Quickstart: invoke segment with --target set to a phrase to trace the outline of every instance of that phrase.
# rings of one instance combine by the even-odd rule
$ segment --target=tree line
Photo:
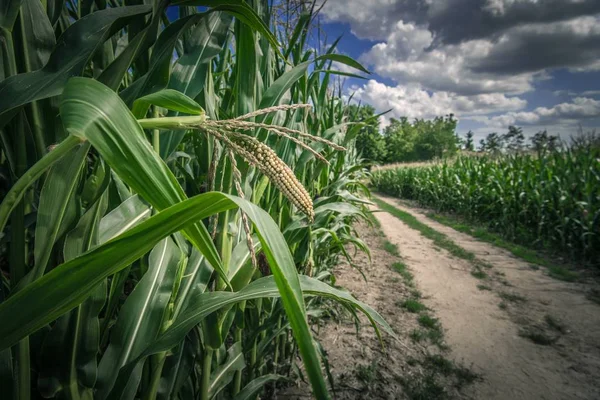
[[[376,114],[375,109],[369,105],[352,105],[347,106],[346,112],[350,121],[362,124],[356,140],[356,146],[364,159],[380,164],[402,162],[424,161],[452,156],[460,151],[481,152],[493,154],[515,153],[525,151],[531,151],[540,152],[557,150],[561,145],[560,137],[541,131],[530,137],[528,144],[521,128],[514,126],[508,126],[508,132],[501,134],[493,132],[489,134],[476,145],[473,132],[469,130],[463,139],[456,131],[457,121],[452,114],[428,120],[422,119],[416,119],[411,122],[408,118],[391,118],[389,124],[382,131],[379,119],[380,114]]]

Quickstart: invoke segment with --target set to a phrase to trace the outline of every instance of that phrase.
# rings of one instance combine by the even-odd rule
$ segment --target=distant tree
[[[357,135],[356,140],[356,147],[363,158],[369,161],[381,163],[385,160],[386,152],[386,147],[384,138],[380,132],[379,118],[375,115],[375,109],[369,105],[350,105],[346,108],[349,121],[360,122],[364,124]]]
[[[505,147],[509,152],[513,153],[521,151],[525,148],[525,138],[521,128],[513,126],[509,126],[507,134],[502,135],[501,139],[502,147]]]
[[[387,151],[386,162],[399,162],[423,160],[428,160],[436,157],[440,158],[446,156],[454,154],[458,148],[459,139],[455,132],[457,121],[451,113],[450,115],[443,117],[437,117],[432,120],[417,119],[411,124],[407,118],[391,119],[390,125],[386,128],[384,134]]]
[[[556,151],[560,145],[560,140],[558,136],[553,135],[549,135],[546,130],[537,133],[530,139],[531,141],[533,150],[539,154],[548,151]]]
[[[469,130],[466,135],[466,139],[464,140],[463,149],[469,151],[473,151],[475,150],[473,136],[474,138],[474,133],[470,130]]]
[[[487,135],[486,138],[480,141],[480,151],[496,154],[501,152],[503,147],[503,141],[502,136],[495,132],[494,132]]]

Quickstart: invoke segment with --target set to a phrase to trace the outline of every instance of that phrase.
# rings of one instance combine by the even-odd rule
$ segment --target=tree
[[[386,160],[388,162],[400,162],[426,160],[452,155],[457,151],[459,140],[455,132],[456,122],[453,115],[449,114],[448,116],[442,117],[437,117],[432,120],[417,119],[411,124],[407,118],[391,119],[391,123],[385,130],[384,135],[388,153]]]
[[[503,141],[502,136],[495,132],[494,132],[487,135],[486,138],[480,141],[480,151],[482,151],[494,154],[500,153],[503,147]]]
[[[501,140],[503,147],[505,146],[508,151],[513,153],[521,151],[525,148],[525,138],[521,128],[516,127],[511,125],[508,129],[508,133],[502,135]]]
[[[357,135],[356,140],[356,147],[363,158],[369,161],[376,162],[384,162],[386,154],[386,147],[384,139],[380,132],[379,118],[375,115],[375,109],[369,105],[349,105],[346,110],[349,120],[353,122],[360,122],[364,124]]]
[[[554,135],[548,135],[547,131],[545,130],[537,133],[530,139],[532,144],[533,149],[538,153],[542,153],[548,151],[552,152],[556,150],[560,144],[559,137]]]
[[[469,130],[466,135],[466,138],[464,142],[464,150],[469,151],[473,151],[475,150],[473,136],[474,138],[474,133],[470,130]]]

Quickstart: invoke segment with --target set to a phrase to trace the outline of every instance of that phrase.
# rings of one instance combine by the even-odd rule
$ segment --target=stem
[[[235,395],[241,390],[242,373],[240,369],[235,372],[233,390],[232,394]],[[242,329],[238,328],[236,328],[235,335],[235,342],[241,342],[242,340]]]
[[[137,120],[137,121],[143,129],[189,129],[191,125],[198,124],[202,123],[206,121],[206,115],[199,115],[197,116],[189,116],[167,117],[154,118],[142,119]]]
[[[64,141],[59,144],[56,148],[48,153],[21,176],[15,184],[11,188],[0,205],[0,233],[4,230],[9,216],[23,196],[26,190],[49,168],[68,153],[72,149],[76,146],[81,143],[81,140],[73,136],[68,136]]]
[[[162,352],[152,356],[152,360],[153,362],[149,364],[154,366],[151,372],[151,376],[150,383],[144,395],[143,400],[152,400],[156,399],[161,376],[164,364],[166,360],[166,352]]]
[[[27,274],[26,258],[26,242],[25,244],[26,231],[24,222],[25,208],[25,201],[19,201],[14,207],[15,211],[11,219],[10,263],[11,283],[11,287],[14,289],[19,281]],[[31,383],[30,370],[29,337],[27,337],[22,340],[13,348],[15,356],[15,388],[14,393],[15,399],[24,400],[30,400],[30,387]],[[20,176],[27,169],[27,153],[24,129],[24,115],[20,112],[14,121],[15,127],[15,138],[16,156],[15,175]],[[22,200],[22,193],[19,199]]]
[[[211,368],[213,351],[214,350],[207,346],[204,352],[204,357],[202,371],[201,389],[200,396],[200,400],[209,400],[209,390],[210,384]]]
[[[152,133],[153,139],[153,147],[156,153],[160,154],[160,142],[159,129],[154,129]],[[157,106],[153,106],[153,119],[157,118],[159,115]]]

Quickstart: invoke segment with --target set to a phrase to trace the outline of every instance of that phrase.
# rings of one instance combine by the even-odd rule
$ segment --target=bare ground
[[[375,213],[385,237],[365,225],[358,225],[359,233],[371,248],[372,262],[360,253],[355,260],[367,277],[366,283],[360,273],[346,264],[339,265],[334,272],[340,285],[377,310],[399,335],[399,341],[384,334],[384,350],[366,320],[361,319],[359,333],[349,318],[339,321],[327,320],[319,329],[317,337],[326,349],[338,399],[429,399],[458,398],[481,399],[600,399],[600,306],[586,299],[587,285],[555,280],[504,250],[475,239],[429,219],[421,211],[401,205],[395,199],[380,197],[385,201],[412,214],[422,222],[447,235],[457,244],[492,266],[488,271],[490,278],[481,280],[471,276],[472,266],[467,260],[458,259],[391,215],[381,212]],[[418,297],[419,292],[423,295],[421,301],[430,309],[420,313],[439,318],[445,334],[443,339],[415,340],[415,332],[430,332],[417,323],[418,314],[409,312],[401,306],[405,300]],[[278,394],[280,399],[310,398],[310,390],[305,383]],[[414,276],[414,283],[402,278],[389,267],[402,259]],[[386,239],[398,246],[401,258],[382,250]],[[480,376],[477,380],[464,365]]]

